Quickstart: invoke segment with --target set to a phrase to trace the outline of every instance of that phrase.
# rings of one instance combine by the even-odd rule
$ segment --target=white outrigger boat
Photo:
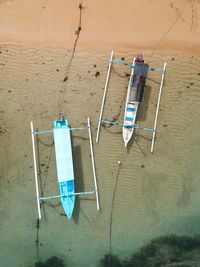
[[[96,194],[96,198],[97,210],[99,210],[99,202],[97,182],[92,141],[90,119],[87,119],[87,127],[77,128],[69,128],[68,121],[63,118],[63,114],[60,112],[60,119],[54,121],[54,126],[53,130],[42,132],[34,132],[33,127],[33,123],[31,122],[32,143],[33,151],[34,171],[35,177],[36,193],[38,213],[38,218],[41,219],[41,201],[51,199],[60,198],[64,210],[68,218],[71,220],[75,204],[75,196],[80,195]],[[45,134],[53,132],[54,137],[55,151],[57,171],[58,180],[60,192],[60,195],[54,196],[41,197],[39,193],[39,189],[38,176],[36,156],[35,141],[34,134]],[[75,193],[74,173],[73,164],[73,156],[72,152],[70,131],[75,130],[85,130],[88,129],[89,137],[90,149],[92,164],[94,183],[95,189],[92,191]]]
[[[125,146],[126,147],[132,136],[135,129],[141,129],[147,131],[153,132],[151,148],[151,152],[153,152],[155,139],[155,135],[157,124],[158,115],[161,96],[163,85],[166,69],[166,61],[164,64],[163,68],[149,68],[149,65],[145,62],[143,53],[139,53],[136,58],[133,59],[133,63],[129,64],[123,61],[113,60],[114,53],[112,50],[109,64],[107,76],[101,108],[97,130],[96,142],[98,142],[101,128],[101,124],[111,124],[121,126],[123,130],[123,138]],[[113,121],[104,120],[102,119],[105,101],[108,85],[112,63],[116,63],[120,64],[125,65],[131,68],[131,72],[129,82],[125,106],[124,119],[123,124],[117,123]],[[154,124],[154,128],[142,128],[135,124],[137,116],[138,108],[139,104],[142,103],[143,99],[144,92],[146,79],[148,74],[148,70],[156,70],[161,72],[162,74],[159,93]]]

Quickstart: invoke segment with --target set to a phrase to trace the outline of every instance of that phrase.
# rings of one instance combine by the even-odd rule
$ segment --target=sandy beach
[[[1,235],[0,250],[1,259],[0,267],[32,267],[38,261],[44,261],[53,256],[61,257],[70,267],[96,267],[103,256],[111,252],[121,258],[128,257],[139,248],[153,238],[168,234],[193,235],[200,234],[199,199],[200,190],[199,171],[199,145],[200,79],[200,28],[199,23],[200,1],[164,0],[91,1],[43,0],[35,1],[0,0],[0,180],[0,231]],[[66,219],[59,201],[52,201],[42,209],[43,218],[37,230],[37,219],[30,125],[32,120],[36,129],[43,130],[52,129],[54,120],[61,109],[73,128],[84,124],[88,115],[91,119],[101,207],[101,213],[97,212],[93,198],[77,198],[74,215],[71,222]],[[151,134],[142,131],[136,132],[128,150],[124,148],[121,131],[118,127],[102,128],[99,145],[95,143],[96,130],[111,49],[115,51],[115,59],[123,58],[130,63],[138,51],[144,51],[147,62],[154,67],[160,67],[167,61],[167,70],[159,114],[157,135],[154,154],[150,154],[150,144]],[[119,65],[113,65],[104,115],[108,119],[116,117],[118,122],[122,122],[130,69]],[[93,189],[92,172],[87,133],[72,133],[76,185],[77,191]],[[58,194],[53,138],[49,135],[39,137],[38,141],[42,187],[45,195]],[[154,118],[161,75],[152,71],[148,76],[144,99],[138,114],[138,124],[143,127],[152,127]]]
[[[151,49],[155,52],[160,49],[186,50],[199,52],[199,37],[200,33],[198,16],[199,16],[199,0],[143,0],[129,1],[124,2],[111,0],[107,3],[99,0],[95,1],[91,0],[80,1],[60,0],[59,4],[53,0],[25,1],[27,0],[1,0],[0,21],[1,28],[0,43],[30,44],[50,46],[72,47],[75,39],[78,28],[81,27],[81,37],[78,42],[79,46],[85,49],[109,49],[131,51],[135,48],[138,49]]]

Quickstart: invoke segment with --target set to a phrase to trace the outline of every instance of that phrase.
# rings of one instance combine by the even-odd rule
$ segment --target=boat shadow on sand
[[[73,145],[73,139],[72,137],[72,141],[73,159],[74,170],[75,182],[75,188],[76,192],[83,192],[85,191],[84,178],[82,161],[81,148],[81,146],[80,145],[76,146]],[[80,204],[80,200],[79,196],[76,196],[75,206],[73,214],[73,218],[72,218],[75,223],[78,224],[79,218]]]
[[[138,110],[137,118],[137,122],[146,121],[148,108],[149,104],[151,98],[152,88],[151,86],[145,85],[145,89],[144,94],[143,102],[139,105]]]
[[[76,136],[73,136],[72,140],[73,160],[74,169],[75,183],[75,191],[78,192],[85,192],[86,190],[83,168],[83,157],[81,147],[81,145],[74,145],[73,143],[73,139],[76,138],[82,139],[84,140],[88,140],[88,138]],[[89,221],[89,217],[88,219],[87,216],[81,208],[81,202],[86,201],[91,201],[95,202],[95,198],[88,197],[86,196],[82,197],[80,196],[76,196],[75,206],[72,219],[77,225],[79,222],[79,218],[80,214],[88,221]]]

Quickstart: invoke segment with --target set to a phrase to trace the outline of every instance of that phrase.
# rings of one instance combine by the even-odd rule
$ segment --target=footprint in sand
[[[174,1],[170,1],[170,6],[175,12],[178,17],[184,22],[189,25],[189,27],[190,31],[194,31],[197,30],[198,22],[198,5],[200,4],[200,0],[187,0],[185,6],[186,4],[186,8],[183,9],[185,10],[189,10],[190,13],[189,18],[190,19],[186,19],[182,13],[181,10],[183,7],[175,0]]]

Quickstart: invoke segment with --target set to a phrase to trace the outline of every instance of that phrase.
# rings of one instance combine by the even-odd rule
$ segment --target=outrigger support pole
[[[92,163],[93,175],[95,188],[96,198],[97,210],[101,209],[100,208],[99,205],[99,201],[98,188],[96,174],[95,164],[94,155],[93,148],[92,137],[91,130],[90,119],[88,116],[87,120],[88,128],[89,137],[90,149]]]
[[[101,121],[103,113],[105,101],[107,91],[108,83],[110,75],[111,68],[113,60],[114,51],[112,51],[111,54],[109,62],[109,65],[107,75],[106,81],[104,89],[103,99],[102,101],[100,114],[99,119],[97,130],[96,141],[98,144],[99,138],[101,124]]]
[[[36,193],[37,201],[38,215],[39,221],[41,218],[41,214],[40,203],[39,194],[38,179],[37,165],[36,160],[35,144],[35,140],[33,128],[33,122],[30,123],[31,125],[32,142],[33,154],[34,170],[35,179]]]
[[[79,195],[86,195],[93,194],[97,191],[95,190],[93,191],[83,192],[71,193],[64,195],[49,196],[45,197],[39,197],[40,200],[46,200],[59,198],[63,197],[67,197]]]
[[[123,124],[117,123],[113,121],[102,120],[101,122],[104,124],[116,125],[117,126],[123,127],[132,128],[140,130],[148,131],[153,132],[154,130],[153,128],[141,127],[135,124],[130,125],[128,124]]]
[[[151,149],[151,153],[153,153],[154,147],[155,138],[157,125],[157,122],[159,109],[161,97],[163,86],[164,79],[166,70],[166,63],[165,61],[163,69],[162,74],[161,80],[159,93],[158,97],[157,106],[155,118],[154,124],[154,128],[152,129],[154,129],[152,138]]]

